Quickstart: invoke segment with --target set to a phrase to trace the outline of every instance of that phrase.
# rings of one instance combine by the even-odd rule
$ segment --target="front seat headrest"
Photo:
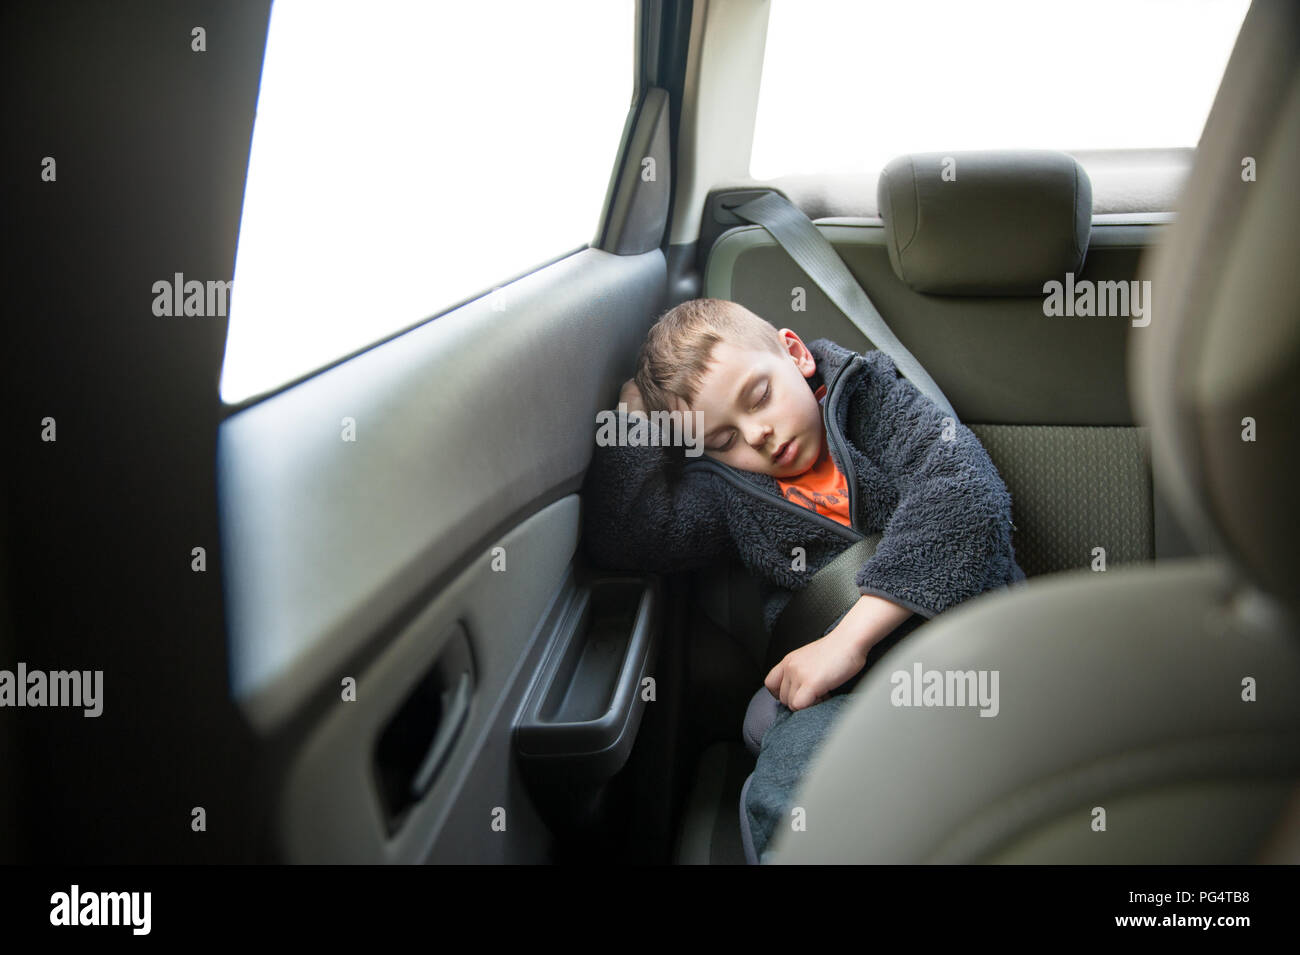
[[[1300,498],[1295,490],[1300,461],[1300,269],[1300,195],[1295,186],[1295,156],[1300,147],[1300,8],[1289,2],[1255,3],[1249,12],[1206,125],[1170,233],[1140,268],[1151,285],[1149,325],[1130,328],[1130,373],[1136,410],[1151,432],[1154,478],[1177,510],[1185,528],[1204,550],[1225,553],[1252,583],[1300,618],[1300,557],[1295,534],[1300,525]]]
[[[877,189],[878,208],[885,223],[889,258],[897,276],[916,292],[952,295],[1042,295],[1044,283],[1082,270],[1091,232],[1092,192],[1090,180],[1078,161],[1062,152],[1035,150],[912,154],[893,159],[881,172]]]

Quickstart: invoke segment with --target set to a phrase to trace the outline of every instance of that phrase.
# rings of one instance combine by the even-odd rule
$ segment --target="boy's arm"
[[[735,548],[726,523],[721,497],[715,493],[714,477],[707,472],[680,471],[681,448],[654,446],[622,446],[598,442],[583,488],[583,537],[589,558],[597,567],[668,573],[705,566],[733,555]],[[641,408],[640,397],[631,382],[625,384],[619,401],[629,406],[629,414]]]
[[[911,611],[879,596],[863,595],[832,630],[821,638],[786,655],[767,675],[764,686],[789,709],[796,710],[812,705],[854,676],[861,670],[872,647],[912,615]]]
[[[989,455],[969,428],[953,421],[909,380],[897,375],[893,360],[879,351],[869,354],[869,385],[854,397],[867,405],[859,410],[865,423],[864,451],[877,460],[891,480],[899,498],[874,556],[860,570],[856,580],[861,593],[883,597],[929,618],[984,591],[1024,577],[1015,562],[1011,538],[1011,498]]]

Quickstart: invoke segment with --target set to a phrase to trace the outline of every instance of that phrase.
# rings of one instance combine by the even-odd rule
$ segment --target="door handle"
[[[436,733],[412,780],[411,787],[411,799],[417,800],[423,797],[429,788],[468,714],[471,682],[470,671],[464,670],[454,686],[444,690],[441,695],[443,715]]]

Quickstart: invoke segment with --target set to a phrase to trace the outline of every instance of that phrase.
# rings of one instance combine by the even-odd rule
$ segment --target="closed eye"
[[[771,388],[769,381],[765,387],[764,393],[759,400],[751,409],[751,411],[760,408],[767,403],[770,396]],[[735,432],[734,429],[725,444],[707,450],[721,453],[728,451],[734,442]]]
[[[714,452],[724,452],[730,448],[733,443],[735,432],[733,431],[725,444],[711,448],[707,449]]]

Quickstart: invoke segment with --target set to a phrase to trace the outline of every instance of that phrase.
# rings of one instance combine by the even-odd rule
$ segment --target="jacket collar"
[[[824,384],[829,388],[839,371],[855,357],[857,353],[826,338],[821,338],[805,343],[816,362],[817,370],[813,377],[808,380],[811,388],[815,391],[819,385]]]

